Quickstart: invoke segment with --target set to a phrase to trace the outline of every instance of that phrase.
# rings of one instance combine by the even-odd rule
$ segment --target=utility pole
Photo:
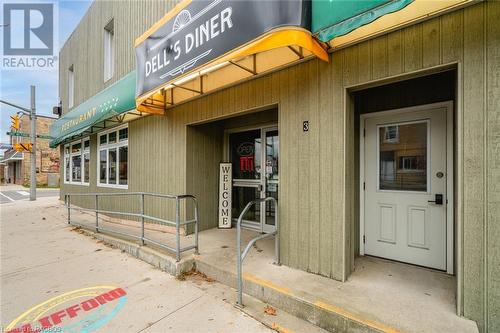
[[[37,153],[36,146],[36,116],[35,93],[35,86],[33,85],[29,88],[31,88],[31,108],[30,113],[31,133],[31,137],[32,149],[30,163],[31,161],[30,189],[30,201],[36,201],[36,151]]]
[[[30,201],[36,201],[36,116],[35,93],[35,86],[31,86],[31,105],[30,109],[26,108],[0,99],[0,103],[3,103],[12,107],[19,109],[23,113],[30,116],[31,135],[30,135],[32,147],[31,156],[30,163],[31,161],[30,184]]]

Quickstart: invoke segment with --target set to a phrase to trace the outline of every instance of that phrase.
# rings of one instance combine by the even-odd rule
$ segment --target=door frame
[[[280,130],[277,122],[269,122],[261,124],[244,126],[234,128],[226,129],[224,131],[223,155],[225,160],[230,163],[230,155],[229,138],[230,134],[243,132],[255,130],[260,130],[261,134],[261,138],[263,137],[265,132],[276,130]],[[265,201],[260,204],[261,215],[260,213],[260,225],[259,229],[260,233],[271,232],[265,225],[265,217],[266,219],[265,210]],[[265,196],[267,183],[265,179],[265,173],[261,172],[260,185],[262,185],[262,189],[260,194],[260,198],[263,198],[263,192]],[[239,182],[241,187],[255,187],[252,185],[258,182],[251,180],[247,182],[243,181]],[[246,223],[257,224],[253,221],[243,219],[242,222]],[[261,151],[261,157],[265,155],[266,152],[263,148]],[[231,185],[233,187],[235,182],[234,178]],[[239,218],[232,216],[233,220]]]
[[[359,175],[360,194],[359,199],[359,251],[361,256],[365,255],[365,246],[364,242],[365,228],[365,191],[364,187],[365,177],[365,138],[364,134],[365,130],[365,120],[370,118],[400,114],[410,112],[421,111],[433,108],[443,107],[447,109],[446,113],[446,192],[447,206],[446,213],[446,274],[454,274],[454,172],[454,145],[454,138],[453,101],[447,101],[402,108],[363,114],[360,115],[359,148],[359,166],[360,170]]]

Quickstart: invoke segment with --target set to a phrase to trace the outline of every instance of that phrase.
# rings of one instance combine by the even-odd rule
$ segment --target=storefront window
[[[119,184],[122,185],[127,185],[128,181],[128,148],[129,147],[125,146],[119,148],[119,159],[120,157],[119,164]]]
[[[81,182],[81,155],[75,155],[74,157],[73,155],[71,161],[72,165],[72,181],[77,182]]]
[[[99,164],[100,166],[99,177],[100,183],[106,183],[107,181],[106,173],[107,165],[107,157],[106,150],[101,150],[99,156],[100,156],[99,160],[100,160]]]
[[[72,184],[88,185],[89,181],[90,157],[90,138],[86,138],[71,143],[64,147],[64,182]]]
[[[66,155],[66,153],[64,158],[65,164],[65,182],[70,182],[70,160],[69,155]]]
[[[99,135],[99,168],[98,185],[102,186],[121,187],[126,188],[128,184],[128,127],[124,127]]]
[[[111,184],[116,184],[116,157],[117,153],[116,148],[113,148],[108,150],[108,183]]]
[[[116,142],[116,138],[117,134],[116,132],[110,132],[108,136],[108,143],[114,143]]]
[[[124,128],[124,129],[119,130],[119,139],[120,141],[127,140],[128,138],[128,128]]]
[[[83,166],[84,174],[84,180],[82,180],[86,183],[89,183],[90,178],[89,175],[90,155],[90,153],[86,153],[88,152],[84,153],[84,168]]]

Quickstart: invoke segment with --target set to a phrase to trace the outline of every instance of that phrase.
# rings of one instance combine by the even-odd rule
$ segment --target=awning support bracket
[[[203,94],[202,91],[201,91],[194,89],[186,87],[180,85],[172,84],[174,83],[170,84],[174,87],[182,89],[195,93],[200,94],[200,95]]]
[[[167,103],[166,91],[165,89],[161,89],[161,93],[163,98],[163,104],[164,102],[163,106],[164,116],[166,113],[167,105],[168,101]]]
[[[255,69],[255,59],[254,62],[254,68],[253,70],[239,64],[231,60],[230,59],[229,63],[235,66],[252,74],[253,75],[257,75],[257,73]]]
[[[303,48],[301,47],[300,46],[298,52],[294,47],[289,45],[288,48],[300,58],[298,59],[303,59],[304,57],[303,52]]]

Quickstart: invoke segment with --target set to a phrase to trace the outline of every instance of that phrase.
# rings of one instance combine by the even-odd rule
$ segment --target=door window
[[[266,197],[273,197],[278,201],[279,171],[279,141],[278,130],[273,130],[265,132],[266,142],[266,167],[265,171],[266,181]],[[275,226],[276,207],[270,200],[265,203],[265,224]]]
[[[254,200],[260,198],[260,192],[258,187],[248,186],[234,186],[232,190],[232,216],[237,219],[245,207],[249,202]],[[260,222],[260,205],[253,205],[249,210],[244,217],[245,220],[252,221],[258,223]]]
[[[261,168],[261,130],[251,130],[253,131],[248,131],[230,134],[229,141],[231,152],[231,161],[233,164],[233,179],[249,179],[260,180],[261,176],[260,174]]]
[[[279,143],[278,130],[274,131],[270,131],[266,133],[266,167],[265,171],[267,180],[278,180],[278,151]]]
[[[428,121],[421,122],[384,125],[378,126],[379,178],[379,190],[427,192],[428,176]]]

